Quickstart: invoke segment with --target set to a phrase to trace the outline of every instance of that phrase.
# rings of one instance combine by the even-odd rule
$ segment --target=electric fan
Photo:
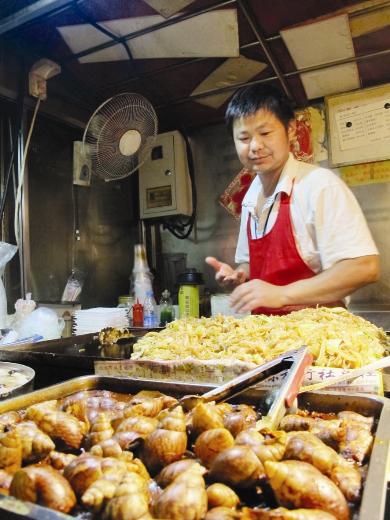
[[[148,157],[148,153],[152,146],[157,134],[157,118],[155,110],[149,101],[141,95],[136,93],[122,93],[109,98],[97,108],[89,120],[83,135],[83,143],[84,153],[92,159],[92,171],[98,176],[106,181],[117,180],[126,177],[135,171]]]

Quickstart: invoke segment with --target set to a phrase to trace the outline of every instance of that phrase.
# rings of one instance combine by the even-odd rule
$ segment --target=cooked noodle
[[[218,315],[212,318],[177,320],[171,323],[162,331],[148,333],[135,344],[132,359],[175,360],[189,358],[195,358],[203,360],[217,359],[232,359],[261,364],[289,350],[307,345],[314,357],[314,365],[344,368],[360,368],[384,356],[387,343],[387,338],[384,331],[366,320],[353,314],[342,308],[328,308],[323,307],[315,309],[309,308],[281,316],[254,315],[239,319],[229,316]]]

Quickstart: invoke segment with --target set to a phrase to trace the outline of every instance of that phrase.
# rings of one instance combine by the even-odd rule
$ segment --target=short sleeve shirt
[[[298,161],[290,154],[273,194],[269,198],[264,197],[260,179],[256,175],[242,203],[241,223],[235,258],[237,264],[249,262],[249,255],[247,235],[247,220],[250,215],[252,237],[260,238],[271,230],[278,214],[281,192],[291,194],[290,209],[293,231],[298,250],[302,258],[316,274],[329,268],[339,261],[369,255],[377,255],[378,251],[369,230],[363,213],[353,193],[337,175],[328,169]]]

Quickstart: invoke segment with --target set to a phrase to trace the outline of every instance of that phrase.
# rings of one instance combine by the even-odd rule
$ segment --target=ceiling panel
[[[166,18],[170,17],[174,14],[178,13],[184,8],[191,4],[195,0],[171,0],[167,3],[166,0],[145,0],[143,1],[152,7],[152,8]]]
[[[192,96],[196,95],[198,96],[208,91],[222,87],[228,87],[235,85],[243,84],[257,77],[262,71],[268,67],[267,63],[262,63],[256,60],[251,60],[241,55],[239,58],[230,58],[226,60],[203,80],[197,86],[191,93]],[[197,97],[196,102],[215,108],[222,106],[231,95],[230,91],[225,91],[218,94],[207,96]]]
[[[4,43],[29,65],[44,56],[61,64],[62,73],[48,83],[49,92],[63,97],[67,96],[83,105],[89,104],[91,111],[104,99],[122,91],[134,91],[144,94],[157,108],[163,127],[172,129],[181,125],[209,124],[222,119],[227,100],[219,107],[204,106],[192,98],[194,90],[211,74],[224,64],[226,57],[211,57],[216,46],[197,24],[200,15],[209,13],[215,27],[220,17],[218,10],[235,10],[238,22],[236,48],[241,56],[267,66],[258,74],[251,77],[250,81],[266,81],[281,87],[283,81],[289,94],[299,107],[309,103],[296,65],[305,66],[292,57],[279,33],[286,29],[343,13],[348,13],[347,25],[351,27],[355,58],[352,51],[349,68],[355,67],[357,81],[362,86],[372,86],[390,81],[390,54],[389,3],[384,0],[329,0],[325,1],[303,0],[197,0],[178,0],[182,6],[179,12],[165,19],[150,5],[142,0],[80,0],[71,2],[57,11],[35,19],[32,15],[28,22],[18,25],[18,11],[23,8],[33,8],[42,0],[3,0],[0,4],[0,44]],[[148,52],[149,59],[137,59],[137,52],[149,48],[158,33],[140,34],[127,40],[116,41],[99,31],[99,23],[109,20],[107,27],[113,30],[118,19],[148,17],[156,22],[156,15],[168,27],[162,31],[173,34],[177,28],[176,22],[185,17],[188,29],[178,36],[173,46],[169,36],[167,45],[180,50],[186,49],[187,57],[167,58],[157,57],[157,51]],[[57,28],[64,26],[87,25],[108,45],[117,44],[123,60],[98,63],[80,63]],[[6,29],[5,20],[14,14],[14,28],[3,33],[2,28]],[[75,27],[72,37],[79,45],[82,34],[80,28]],[[321,71],[315,70],[312,74],[315,83],[321,84]],[[307,49],[313,48],[317,38],[315,32],[308,40]],[[229,98],[235,87],[222,95]],[[223,84],[217,81],[215,95]],[[56,5],[56,0],[47,0],[46,4]],[[199,52],[199,41],[206,46]],[[336,88],[356,88],[351,85]],[[126,33],[126,26],[118,32]],[[137,38],[140,47],[136,53]],[[164,2],[156,1],[164,7]]]
[[[284,0],[265,0],[257,1],[253,0],[251,3],[253,11],[264,30],[266,36],[273,36],[279,33],[280,30],[322,16],[330,14],[347,7],[359,3],[352,0],[293,0],[287,2]]]
[[[325,64],[355,57],[355,52],[349,25],[349,18],[347,14],[340,14],[308,23],[296,25],[292,28],[281,30],[281,36],[298,70]],[[347,63],[300,74],[301,78],[308,100],[359,88],[359,76],[356,63]],[[307,42],[312,42],[308,47]]]

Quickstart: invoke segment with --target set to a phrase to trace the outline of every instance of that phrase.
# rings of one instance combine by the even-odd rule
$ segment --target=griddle
[[[99,360],[121,360],[130,358],[134,343],[148,332],[159,329],[131,328],[135,338],[122,340],[117,344],[106,346],[99,345],[98,333],[94,333],[40,342],[0,347],[0,361],[4,361],[24,364],[34,369],[36,375],[34,385],[36,389],[41,388],[75,377],[94,374],[94,361]]]

